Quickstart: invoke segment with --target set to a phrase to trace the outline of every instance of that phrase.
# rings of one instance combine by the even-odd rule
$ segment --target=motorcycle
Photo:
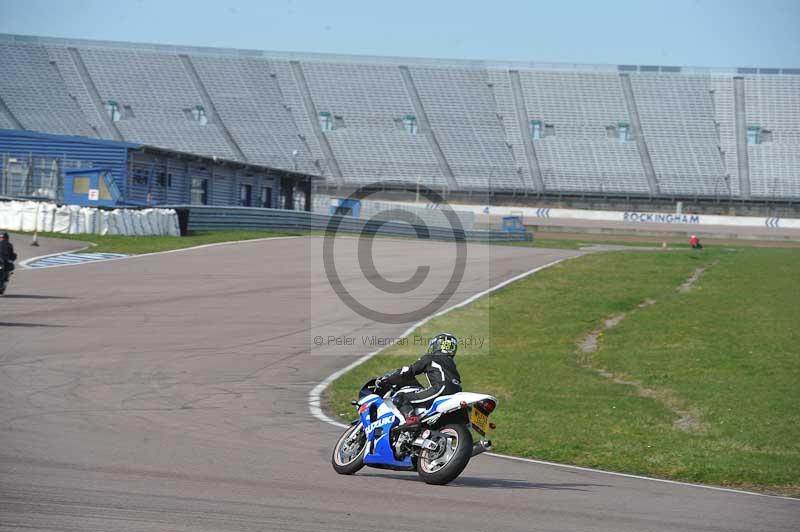
[[[387,385],[376,386],[376,379],[371,379],[359,390],[359,399],[350,402],[356,407],[358,416],[340,437],[333,450],[331,462],[335,472],[350,476],[366,466],[382,469],[405,471],[416,471],[427,484],[444,485],[457,478],[474,456],[491,449],[491,441],[485,438],[489,431],[496,428],[488,419],[497,406],[497,398],[489,395],[467,392],[461,392],[437,398],[429,408],[414,411],[421,419],[411,427],[400,427],[406,421],[392,399],[398,394],[422,388],[418,384],[397,386]],[[470,428],[479,435],[479,441],[475,444]]]
[[[4,263],[0,259],[0,295],[4,294],[9,281],[14,269],[14,265],[13,262]]]

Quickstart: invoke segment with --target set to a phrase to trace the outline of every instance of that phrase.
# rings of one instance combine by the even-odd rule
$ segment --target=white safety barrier
[[[403,220],[409,223],[413,220],[422,225],[438,227],[449,227],[455,224],[454,217],[449,217],[439,205],[429,204],[423,205],[415,203],[390,201],[378,201],[365,199],[360,201],[360,218],[367,220],[372,219],[380,220],[384,217],[388,220],[399,221]],[[327,195],[313,195],[312,200],[312,208],[313,212],[327,215],[331,213],[331,208],[337,200]],[[453,213],[464,230],[474,230],[474,213],[467,210],[455,210],[457,206],[451,205]],[[402,218],[404,213],[408,217]]]
[[[450,206],[457,212],[467,211],[477,214],[487,214],[503,216],[512,215],[522,215],[527,223],[532,223],[531,219],[560,219],[593,220],[619,222],[647,223],[684,226],[701,226],[705,225],[728,226],[764,227],[776,229],[800,229],[800,219],[794,218],[730,216],[678,213],[662,213],[642,211],[598,211],[575,209],[515,207],[453,204]],[[409,204],[402,202],[397,202],[401,204]]]
[[[102,210],[95,208],[71,205],[59,206],[52,203],[11,201],[0,202],[0,229],[15,231],[34,231],[70,234],[155,235],[165,235],[180,236],[177,213],[172,209],[159,209],[151,208],[138,210],[126,209]]]

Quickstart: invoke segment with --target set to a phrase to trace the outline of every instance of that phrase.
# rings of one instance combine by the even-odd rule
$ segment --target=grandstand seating
[[[527,71],[520,74],[528,117],[554,126],[555,134],[534,141],[540,162],[543,178],[548,189],[571,191],[619,192],[647,193],[648,187],[635,143],[608,137],[608,127],[630,122],[617,73],[591,72],[539,72]]]
[[[766,75],[745,77],[746,111],[747,125],[771,132],[771,141],[748,146],[748,154],[750,165],[751,188],[754,196],[785,196],[796,197],[800,196],[800,76]]]
[[[315,170],[313,163],[314,158],[308,147],[298,136],[292,113],[285,105],[280,88],[271,74],[270,65],[267,61],[255,59],[192,55],[191,59],[222,120],[249,161],[269,166],[293,169],[296,163],[298,170],[310,172]],[[296,149],[298,155],[292,156]]]
[[[741,198],[739,166],[745,155],[738,153],[735,95],[744,94],[746,124],[762,130],[761,143],[747,145],[749,185],[752,197],[799,198],[800,192],[800,77],[794,70],[772,73],[679,68],[550,65],[292,54],[0,36],[0,127],[134,141],[174,150],[317,174],[341,183],[362,184],[383,181],[389,186],[413,187],[418,182],[443,190],[650,196],[654,179],[661,196]],[[734,90],[734,77],[744,76],[744,92]],[[114,101],[120,114],[112,118],[105,106]],[[530,121],[539,121],[541,130],[531,139]],[[331,117],[329,126],[321,127],[320,114]]]
[[[67,90],[56,68],[51,65],[46,51],[40,46],[22,46],[0,43],[0,96],[8,109],[15,119],[28,129],[61,134],[91,136],[95,135]],[[6,115],[4,124],[13,126],[14,122]]]
[[[58,70],[64,82],[69,95],[73,97],[87,123],[97,137],[111,139],[115,138],[114,132],[107,125],[100,113],[100,109],[93,101],[68,50],[63,47],[48,47],[46,51],[50,60]],[[53,133],[57,131],[44,130]]]
[[[715,195],[720,194],[734,197],[740,195],[740,187],[738,171],[736,135],[736,126],[733,88],[730,76],[711,75],[711,90],[713,90],[714,110],[714,116],[718,125],[720,145],[722,151],[723,177],[722,182],[714,183]]]
[[[517,174],[513,157],[506,143],[505,134],[498,118],[497,108],[490,87],[486,70],[455,68],[411,67],[410,72],[439,144],[460,186],[465,189],[477,189],[510,190],[523,188],[523,182]]]
[[[714,110],[712,104],[710,77],[685,74],[678,75],[642,73],[631,78],[635,96],[642,120],[642,127],[662,192],[674,194],[694,194],[711,196],[724,173],[718,147],[719,143],[714,122]]]
[[[117,102],[124,117],[115,124],[125,139],[185,152],[236,160],[237,155],[227,144],[220,130],[221,125],[212,120],[204,126],[190,119],[191,110],[202,103],[202,98],[193,85],[177,54],[152,53],[135,50],[114,50],[87,48],[80,50],[80,54],[102,100]],[[126,114],[125,106],[129,106],[130,111]]]
[[[302,68],[318,113],[330,113],[335,129],[325,132],[334,154],[348,179],[360,183],[369,183],[381,179],[419,180],[424,184],[440,187],[446,183],[439,170],[428,142],[423,134],[411,134],[402,128],[403,117],[415,115],[414,107],[404,87],[400,72],[396,66],[308,61],[303,63]]]

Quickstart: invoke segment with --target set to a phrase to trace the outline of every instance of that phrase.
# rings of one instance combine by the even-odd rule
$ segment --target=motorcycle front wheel
[[[364,467],[364,454],[367,447],[367,439],[361,424],[355,424],[350,427],[341,435],[334,448],[331,461],[333,468],[337,473],[345,475],[351,475]]]
[[[463,471],[471,458],[473,445],[472,436],[467,426],[460,424],[448,424],[438,430],[444,436],[437,438],[438,449],[434,450],[425,450],[420,453],[417,465],[418,474],[427,484],[443,485],[452,481]]]

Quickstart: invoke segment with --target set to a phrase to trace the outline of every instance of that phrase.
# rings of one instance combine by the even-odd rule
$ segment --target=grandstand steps
[[[0,96],[0,118],[4,118],[4,122],[8,122],[14,129],[18,129],[22,130],[25,129],[23,126],[8,107]]]
[[[733,78],[734,90],[734,100],[736,131],[735,129],[737,152],[740,196],[745,199],[750,199],[751,195],[751,188],[748,156],[747,135],[747,124],[745,102],[745,86],[743,77],[738,76]]]
[[[629,74],[625,73],[620,73],[620,80],[628,113],[632,123],[633,136],[636,143],[641,160],[643,169],[649,186],[651,195],[655,196],[659,194],[660,189],[652,161],[645,138]]]
[[[90,75],[88,70],[78,49],[74,47],[68,47],[69,56],[70,56],[85,88],[103,121],[106,128],[112,135],[114,140],[122,141],[126,140],[105,110],[102,99],[96,86]]]
[[[195,89],[199,94],[205,110],[210,121],[217,123],[223,136],[229,147],[236,155],[237,159],[244,162],[249,162],[246,156],[231,134],[218,112],[210,96],[198,74],[190,58],[187,54],[179,54],[181,62],[185,70]]]
[[[321,128],[318,119],[319,114],[312,98],[308,83],[305,77],[302,66],[299,61],[294,60],[290,62],[292,74],[301,92],[304,105],[312,128],[317,138],[328,167],[332,173],[335,180],[340,184],[344,184],[344,176],[326,135]]]
[[[430,122],[408,66],[402,65],[399,68],[409,96],[413,104],[422,131],[428,140],[438,164],[442,175],[446,178],[449,188],[454,189],[460,188],[453,171],[448,161],[445,156]]]
[[[522,87],[518,70],[511,70],[507,73],[510,76],[516,114],[520,136],[523,140],[524,150],[528,167],[535,191],[540,192],[545,192],[545,185],[542,175],[541,169],[534,145],[528,130],[529,116],[525,103]]]

